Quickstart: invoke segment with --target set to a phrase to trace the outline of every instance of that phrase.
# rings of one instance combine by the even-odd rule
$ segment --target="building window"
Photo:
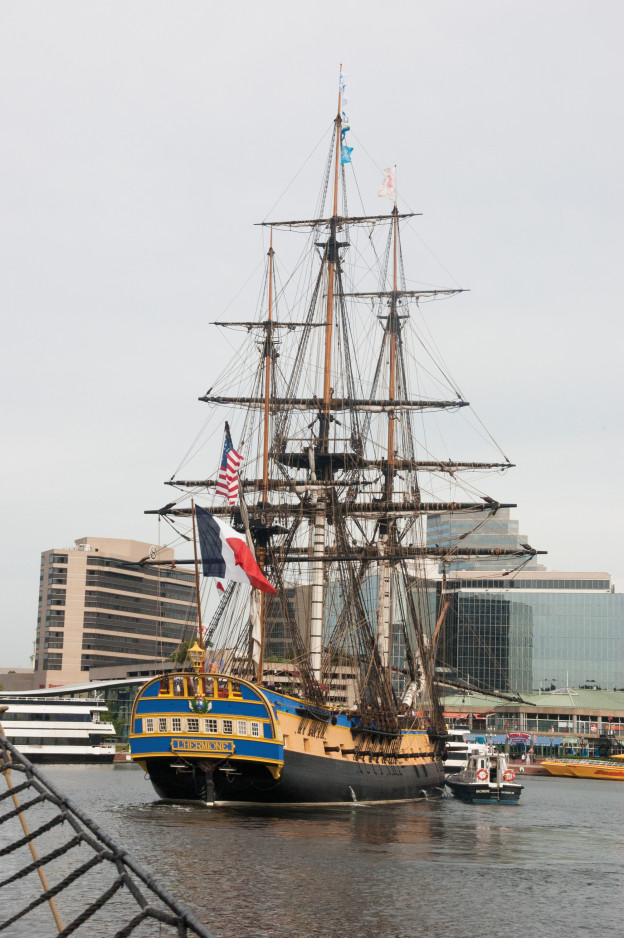
[[[199,718],[187,718],[187,731],[193,733],[199,733]]]
[[[216,719],[210,718],[204,720],[204,728],[206,733],[218,733],[218,722]]]
[[[223,719],[223,733],[230,736],[233,732],[233,721],[228,719]]]
[[[153,733],[154,729],[154,722],[153,718],[146,718],[144,722],[145,722],[145,725],[144,732],[149,733]]]
[[[158,733],[167,733],[167,719],[162,717],[158,718]]]
[[[172,732],[177,733],[181,732],[182,726],[182,722],[180,717],[172,717]]]

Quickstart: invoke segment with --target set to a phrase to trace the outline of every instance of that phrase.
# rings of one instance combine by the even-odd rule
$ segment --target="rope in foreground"
[[[121,938],[128,936],[164,936],[215,938],[193,916],[68,798],[48,781],[43,774],[4,737],[0,727],[0,771],[8,789],[0,793],[0,932],[15,936],[27,933],[66,936],[76,933]],[[79,890],[71,889],[79,882]]]

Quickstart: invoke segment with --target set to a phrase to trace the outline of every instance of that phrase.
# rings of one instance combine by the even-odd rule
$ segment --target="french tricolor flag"
[[[245,537],[201,507],[196,505],[195,511],[204,576],[232,580],[236,582],[249,583],[252,587],[265,592],[275,594],[276,590],[263,575],[247,543]]]

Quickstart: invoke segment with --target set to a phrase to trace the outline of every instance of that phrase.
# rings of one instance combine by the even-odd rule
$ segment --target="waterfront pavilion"
[[[522,700],[505,702],[498,698],[465,693],[445,697],[443,702],[448,724],[461,723],[468,726],[472,733],[493,737],[494,744],[508,744],[519,751],[532,745],[537,753],[561,746],[568,747],[576,753],[582,753],[583,749],[594,752],[601,738],[610,737],[620,745],[624,745],[624,692],[565,688],[541,694],[523,695]],[[523,735],[527,741],[525,745],[522,741]]]

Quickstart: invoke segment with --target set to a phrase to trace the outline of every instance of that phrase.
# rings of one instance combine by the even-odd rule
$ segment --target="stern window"
[[[172,717],[172,732],[177,733],[181,732],[181,717]]]
[[[198,733],[199,731],[199,718],[187,718],[187,732]]]
[[[223,733],[230,735],[233,733],[233,721],[228,719],[223,719]]]
[[[218,733],[218,720],[211,718],[204,720],[204,728],[205,732],[210,733]]]
[[[252,722],[250,725],[251,731],[251,736],[254,737],[259,737],[260,735],[260,724],[256,722]]]
[[[237,721],[237,735],[247,736],[247,721]]]
[[[145,723],[144,732],[149,733],[153,733],[154,729],[154,720],[151,718],[146,718],[144,722]]]
[[[161,733],[166,733],[167,731],[167,719],[165,718],[158,718],[158,732]]]

